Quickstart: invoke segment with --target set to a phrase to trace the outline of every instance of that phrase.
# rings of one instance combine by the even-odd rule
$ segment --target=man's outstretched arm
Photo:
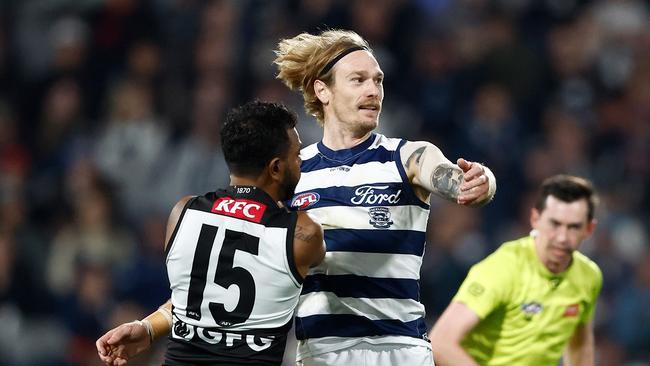
[[[419,197],[426,202],[429,194],[434,194],[448,200],[462,205],[475,206],[481,206],[489,202],[493,197],[496,191],[496,180],[490,169],[478,163],[459,158],[456,165],[448,160],[438,147],[428,142],[418,141],[420,142],[408,142],[402,147],[400,152],[403,165],[411,183]]]
[[[169,333],[171,326],[171,302],[169,299],[165,304],[144,319],[122,324],[110,330],[102,336],[96,341],[96,345],[99,357],[106,365],[124,365],[131,359],[149,348],[153,342]]]

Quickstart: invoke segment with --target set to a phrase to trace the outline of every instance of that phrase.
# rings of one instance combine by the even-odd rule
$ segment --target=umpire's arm
[[[595,364],[594,349],[594,343],[593,324],[591,321],[587,323],[578,325],[569,341],[567,348],[564,354],[563,360],[565,366],[592,366]]]
[[[479,323],[480,319],[476,313],[463,303],[453,300],[437,321],[430,333],[430,339],[432,347],[435,365],[440,366],[480,366],[476,362],[461,346],[461,342],[467,334]]]

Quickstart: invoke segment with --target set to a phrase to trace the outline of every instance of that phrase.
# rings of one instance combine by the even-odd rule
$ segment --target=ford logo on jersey
[[[315,192],[306,192],[295,196],[291,202],[291,206],[300,210],[303,210],[317,203],[320,199],[320,195]]]
[[[358,188],[354,191],[355,196],[351,198],[351,203],[358,205],[366,204],[367,205],[394,204],[398,203],[401,195],[401,190],[397,190],[396,192],[389,190],[390,185],[376,186],[365,185]]]

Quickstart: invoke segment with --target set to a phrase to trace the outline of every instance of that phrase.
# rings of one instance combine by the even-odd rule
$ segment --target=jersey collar
[[[327,147],[323,144],[322,140],[317,143],[317,147],[320,153],[327,158],[331,160],[342,162],[346,161],[364,151],[370,147],[374,142],[377,136],[373,131],[366,140],[359,144],[349,149],[333,150]]]
[[[277,207],[276,201],[264,190],[260,188],[255,186],[243,185],[231,185],[225,190],[231,197],[235,198],[253,199],[264,203],[271,207]]]

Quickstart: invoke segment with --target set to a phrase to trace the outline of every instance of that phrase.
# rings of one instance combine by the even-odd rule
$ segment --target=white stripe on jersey
[[[369,219],[368,208],[359,206],[327,206],[308,210],[307,212],[311,218],[322,225],[324,230],[341,228],[350,229],[375,229]],[[390,213],[390,219],[394,223],[389,227],[380,230],[399,230],[426,231],[429,210],[415,205],[408,206],[388,206]]]
[[[330,292],[313,292],[300,296],[300,301],[296,316],[301,317],[305,317],[313,315],[330,314],[345,314],[363,316],[373,320],[395,319],[404,322],[408,322],[416,320],[422,317],[424,306],[417,301],[410,299],[374,298],[364,298],[338,297],[334,294]]]
[[[414,255],[404,254],[365,253],[353,252],[327,252],[324,261],[319,265],[311,269],[310,274],[345,275],[351,274],[361,276],[380,278],[419,279],[419,272],[423,257]]]
[[[394,161],[389,161],[384,163],[373,161],[362,164],[356,164],[351,166],[349,171],[333,168],[326,168],[308,172],[303,172],[295,192],[303,192],[318,188],[328,187],[355,186],[363,185],[382,186],[376,182],[389,183],[401,183],[402,179]],[[339,166],[346,166],[344,163]],[[372,172],[372,174],[367,173]]]

